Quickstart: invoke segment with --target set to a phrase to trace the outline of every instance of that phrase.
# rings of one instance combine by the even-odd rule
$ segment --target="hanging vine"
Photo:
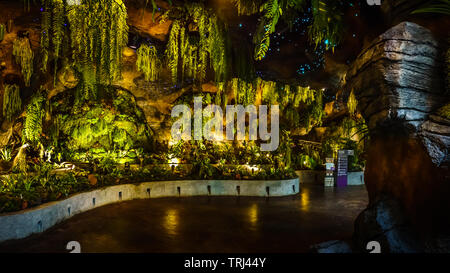
[[[161,62],[157,54],[157,50],[153,45],[149,46],[145,44],[142,44],[137,51],[137,59],[136,63],[138,71],[143,72],[147,81],[154,81],[158,80],[160,74],[161,66]]]
[[[327,0],[313,0],[309,1],[301,0],[260,0],[256,1],[244,0],[234,0],[236,6],[240,15],[250,15],[258,13],[262,13],[253,41],[255,46],[254,58],[261,61],[266,55],[270,47],[271,34],[275,33],[275,28],[281,18],[291,29],[294,16],[298,16],[297,13],[305,10],[306,5],[311,4],[312,18],[312,24],[308,27],[309,40],[313,42],[316,46],[322,43],[325,44],[326,49],[333,48],[339,44],[343,33],[343,22],[342,10],[344,6],[341,1]]]
[[[15,85],[5,85],[5,87],[3,99],[3,116],[6,120],[11,121],[12,121],[13,117],[21,110],[22,106],[22,102],[20,96],[20,91],[19,86]]]
[[[13,54],[15,58],[16,63],[21,66],[21,71],[24,78],[25,83],[26,87],[30,85],[30,80],[33,73],[33,65],[34,55],[31,49],[30,40],[26,37],[18,37],[13,43]]]
[[[54,61],[54,79],[53,84],[56,85],[56,76],[58,68],[58,61],[62,56],[63,44],[67,27],[65,13],[66,15],[66,1],[60,0],[42,0],[41,30],[41,37],[40,41],[41,47],[42,62],[41,71],[47,73],[49,56],[51,53]]]
[[[350,115],[354,115],[356,111],[357,105],[358,103],[353,91],[354,90],[352,90],[349,96],[347,104],[348,112],[349,110]]]
[[[198,3],[191,3],[186,5],[183,10],[185,17],[174,21],[170,32],[168,44],[165,52],[166,62],[171,71],[173,84],[177,84],[180,80],[179,76],[181,76],[181,81],[188,77],[199,83],[203,82],[206,78],[207,68],[213,68],[216,82],[222,82],[229,79],[230,63],[230,45],[226,27],[211,10],[205,9],[203,5]],[[187,30],[190,23],[194,24],[199,36],[191,35]]]
[[[343,36],[342,13],[339,8],[337,3],[329,1],[319,0],[313,0],[311,1],[313,16],[313,22],[308,29],[310,40],[315,43],[316,47],[321,43],[324,42],[327,50],[330,48],[334,51],[335,46],[340,43],[342,36]]]
[[[165,53],[167,64],[171,72],[172,77],[172,81],[175,85],[178,81],[178,69],[179,55],[180,45],[179,47],[180,38],[179,40],[180,35],[180,31],[181,29],[179,21],[178,22],[177,20],[173,22],[170,33],[167,47]]]
[[[96,1],[84,0],[78,5],[69,6],[67,15],[70,26],[70,32],[72,44],[74,64],[77,70],[81,72],[83,84],[81,86],[76,98],[77,103],[92,99],[97,99],[97,94],[96,85],[101,84],[108,85],[121,78],[121,74],[122,52],[128,41],[128,27],[126,22],[127,16],[126,8],[122,0],[102,0]]]

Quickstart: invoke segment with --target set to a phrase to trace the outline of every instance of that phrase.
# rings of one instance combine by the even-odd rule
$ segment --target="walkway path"
[[[82,252],[307,252],[310,245],[330,240],[350,238],[353,231],[353,222],[356,217],[365,207],[368,201],[367,192],[364,186],[355,186],[337,189],[324,189],[323,187],[303,184],[300,194],[294,197],[276,198],[210,197],[153,199],[124,202],[103,207],[77,215],[39,235],[34,235],[26,239],[0,244],[0,252],[66,252],[66,244],[70,241],[80,241]]]

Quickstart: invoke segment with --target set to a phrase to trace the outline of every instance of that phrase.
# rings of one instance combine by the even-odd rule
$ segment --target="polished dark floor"
[[[77,215],[41,234],[24,239],[0,244],[0,252],[68,252],[65,247],[69,241],[78,241],[81,245],[81,252],[220,252],[307,252],[311,245],[330,240],[350,238],[353,231],[353,222],[357,215],[366,207],[368,200],[366,189],[362,186],[328,189],[315,185],[302,185],[300,194],[292,197],[277,198],[211,197],[153,199],[124,202],[103,207]]]

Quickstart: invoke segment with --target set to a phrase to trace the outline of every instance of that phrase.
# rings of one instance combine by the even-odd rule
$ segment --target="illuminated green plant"
[[[0,151],[0,156],[2,160],[7,161],[11,161],[12,157],[11,149],[9,148],[2,148]]]
[[[24,78],[25,83],[26,87],[30,85],[30,80],[33,73],[33,65],[34,55],[31,49],[30,40],[26,37],[18,37],[13,43],[13,54],[15,58],[16,63],[21,66],[21,71]]]
[[[3,41],[5,34],[6,28],[4,24],[0,24],[0,42]]]
[[[350,115],[354,115],[355,114],[358,102],[354,94],[353,90],[352,90],[349,96],[348,100],[347,105]]]
[[[261,61],[266,55],[270,46],[270,35],[275,32],[275,27],[282,18],[291,29],[295,17],[298,17],[298,12],[303,11],[308,3],[311,3],[311,7],[313,20],[308,32],[310,40],[317,45],[323,42],[327,49],[333,49],[341,40],[343,27],[342,22],[343,19],[341,10],[340,1],[324,0],[313,0],[309,1],[301,0],[259,0],[255,1],[243,0],[234,0],[240,15],[250,15],[258,13],[262,13],[258,27],[254,36],[254,43],[255,47],[254,58]]]
[[[155,47],[142,44],[137,51],[137,59],[136,63],[138,71],[143,72],[147,81],[154,81],[158,80],[160,74],[161,68],[161,62],[157,54],[157,51]]]
[[[36,144],[40,142],[40,137],[42,133],[42,124],[45,113],[46,94],[46,90],[41,89],[41,91],[33,95],[30,102],[27,106],[26,115],[23,132],[22,141],[23,143],[27,143]]]
[[[5,87],[3,99],[3,117],[9,121],[12,121],[13,117],[22,109],[22,102],[20,96],[20,91],[19,86],[15,85],[5,85]]]
[[[80,87],[86,90],[77,93],[76,101],[79,103],[89,99],[97,97],[97,91],[96,84],[103,84],[108,85],[121,78],[122,55],[123,49],[126,45],[128,40],[128,36],[127,13],[126,8],[122,0],[101,0],[97,1],[83,0],[80,5],[75,5],[68,7],[67,17],[70,25],[70,34],[72,45],[74,63],[77,70],[81,72],[83,81],[86,83]]]
[[[342,13],[339,9],[336,2],[338,1],[313,0],[311,1],[313,16],[313,22],[308,29],[310,40],[317,46],[321,43],[325,43],[327,51],[330,48],[334,50],[335,46],[339,44],[343,35],[342,34],[343,27],[342,22]]]
[[[173,24],[170,32],[168,44],[165,52],[166,62],[170,69],[172,74],[172,80],[174,84],[179,82],[179,77],[181,74],[181,81],[184,81],[185,77],[193,78],[196,82],[200,83],[204,81],[206,77],[207,69],[210,67],[215,71],[215,82],[222,82],[228,80],[230,68],[230,47],[229,38],[224,23],[218,19],[216,15],[211,10],[207,9],[200,3],[190,3],[181,11],[184,15],[183,20],[177,18]],[[191,22],[198,30],[198,37],[189,35],[187,28]]]

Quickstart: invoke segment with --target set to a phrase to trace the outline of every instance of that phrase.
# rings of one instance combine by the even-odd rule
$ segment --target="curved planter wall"
[[[77,194],[64,200],[47,203],[39,206],[22,211],[4,214],[0,214],[0,242],[13,239],[21,239],[35,233],[39,233],[44,231],[58,223],[63,221],[79,213],[84,212],[102,206],[122,201],[138,199],[158,198],[162,197],[213,196],[256,196],[265,197],[269,196],[276,197],[293,195],[299,193],[299,178],[287,180],[250,180],[246,181],[238,180],[195,180],[173,181],[147,182],[136,184],[127,184],[108,187],[88,192]]]

